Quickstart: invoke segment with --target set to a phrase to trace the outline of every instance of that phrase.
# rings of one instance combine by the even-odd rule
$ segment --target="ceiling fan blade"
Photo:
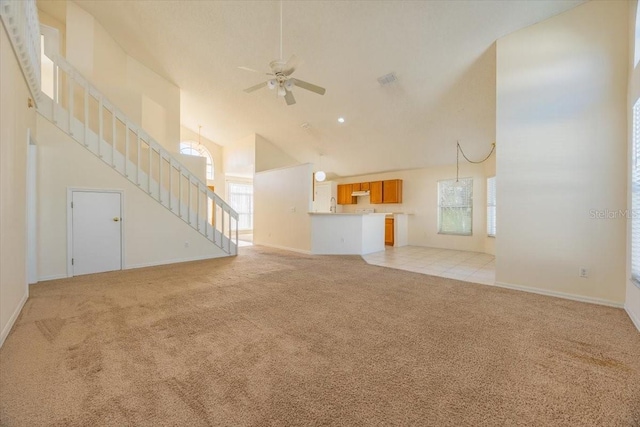
[[[288,76],[292,74],[298,66],[301,63],[299,59],[294,53],[283,67],[282,69],[282,73],[286,76]]]
[[[326,89],[316,85],[297,79],[291,79],[293,80],[295,85],[299,87],[316,93],[320,95],[324,95],[326,91]]]
[[[290,91],[286,91],[284,98],[287,104],[288,105],[292,105],[296,103],[295,99],[292,92]]]
[[[243,90],[247,93],[249,93],[255,91],[263,87],[266,87],[268,82],[265,81],[254,86],[253,86]]]

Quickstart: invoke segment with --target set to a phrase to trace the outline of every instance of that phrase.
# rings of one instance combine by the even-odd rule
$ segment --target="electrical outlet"
[[[587,278],[588,276],[588,269],[585,267],[580,267],[579,272],[579,277],[583,278]]]
[[[185,248],[189,248],[189,241],[185,241],[184,246]]]

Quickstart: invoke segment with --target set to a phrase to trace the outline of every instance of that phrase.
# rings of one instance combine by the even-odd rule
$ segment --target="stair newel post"
[[[101,153],[101,148],[103,137],[103,100],[101,95],[99,98],[98,125],[99,124],[98,146],[97,151],[99,157],[101,158],[103,157]]]
[[[139,130],[136,130],[137,142],[137,157],[136,178],[136,182],[139,187],[141,185],[140,178],[140,173],[141,165],[140,161],[141,155],[141,140]]]
[[[69,96],[68,105],[68,117],[69,135],[73,137],[73,127],[72,129],[73,117],[74,106],[73,97],[73,82],[72,77],[70,72],[67,74],[68,78],[68,98]]]
[[[89,89],[90,91],[88,81],[84,86],[84,145],[87,146],[89,145]]]
[[[112,107],[112,140],[111,161],[111,165],[114,169],[115,167],[115,161],[116,139],[116,114],[115,107]]]

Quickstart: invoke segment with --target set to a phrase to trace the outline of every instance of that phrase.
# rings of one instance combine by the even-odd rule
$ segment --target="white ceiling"
[[[264,76],[237,69],[239,65],[267,71],[269,62],[279,57],[279,1],[92,1],[77,2],[97,19],[128,53],[181,88],[181,122],[193,130],[201,123],[203,135],[224,146],[253,133],[260,134],[302,162],[318,162],[321,152],[323,169],[342,176],[455,163],[455,140],[459,140],[469,156],[484,157],[495,137],[495,41],[502,36],[576,6],[582,0],[463,1],[285,1],[283,5],[283,39],[285,59],[295,52],[303,61],[293,76],[327,88],[324,97],[295,88],[296,105],[288,106],[266,88],[248,95],[241,90],[265,80]],[[380,87],[376,78],[394,71],[400,80],[392,86]],[[338,124],[338,116],[344,116],[346,123]],[[311,126],[307,131],[300,126],[306,122]]]

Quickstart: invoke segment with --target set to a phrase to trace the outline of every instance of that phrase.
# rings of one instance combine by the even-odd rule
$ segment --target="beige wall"
[[[255,143],[255,171],[258,172],[300,164],[300,162],[260,135],[256,134]]]
[[[2,68],[0,74],[0,234],[0,346],[4,341],[28,296],[28,290],[26,272],[27,264],[26,253],[27,249],[26,198],[27,142],[28,128],[35,132],[35,109],[27,107],[27,100],[31,95],[5,30],[4,24],[0,24],[0,63]]]
[[[251,179],[254,175],[255,169],[256,147],[256,134],[252,134],[229,145],[225,145],[223,149],[223,165],[226,177],[237,177]]]
[[[75,67],[113,103],[169,151],[177,153],[180,139],[180,89],[128,55],[93,17],[73,2],[67,2],[66,15],[66,58]]]
[[[254,243],[264,245],[304,252],[309,252],[311,248],[311,222],[309,214],[311,210],[312,196],[312,164],[304,164],[291,167],[266,171],[254,174]]]
[[[638,5],[636,1],[629,1],[629,74],[628,105],[628,137],[629,143],[628,154],[628,158],[632,160],[632,141],[633,131],[632,110],[634,105],[640,98],[640,67],[635,67],[634,54],[636,47],[636,41],[635,36],[638,16],[636,14]],[[626,294],[625,307],[636,326],[640,331],[640,286],[627,279],[626,288]],[[631,278],[631,242],[628,238],[627,247],[627,260],[626,277]],[[631,188],[629,188],[628,195],[628,207],[632,208],[631,199]],[[631,225],[629,222],[626,234],[631,235]],[[629,170],[628,180],[631,181],[631,166]]]
[[[497,46],[497,202],[498,237],[496,241],[497,282],[502,285],[525,287],[549,293],[619,305],[625,300],[626,223],[624,219],[593,219],[592,211],[625,209],[627,205],[627,142],[628,6],[626,2],[588,2],[551,19],[516,32],[499,40]],[[579,267],[587,267],[589,278],[579,278]]]
[[[128,268],[223,256],[221,251],[201,235],[138,188],[61,131],[42,116],[37,116],[38,137],[38,218],[39,222],[38,245],[39,274],[41,279],[66,277],[67,255],[67,187],[124,190],[124,268]],[[189,247],[185,247],[185,242],[189,242]]]
[[[461,162],[460,167],[460,177],[473,177],[473,236],[458,236],[438,234],[438,180],[456,179],[456,165],[449,166],[391,172],[336,179],[339,184],[395,179],[403,179],[403,204],[370,204],[368,196],[358,197],[357,205],[338,205],[342,212],[353,212],[358,208],[374,208],[376,212],[401,212],[408,213],[408,233],[409,245],[423,246],[491,253],[492,244],[486,241],[496,239],[487,237],[486,228],[486,178],[488,177],[485,164],[477,165]],[[486,162],[493,163],[493,156]]]

